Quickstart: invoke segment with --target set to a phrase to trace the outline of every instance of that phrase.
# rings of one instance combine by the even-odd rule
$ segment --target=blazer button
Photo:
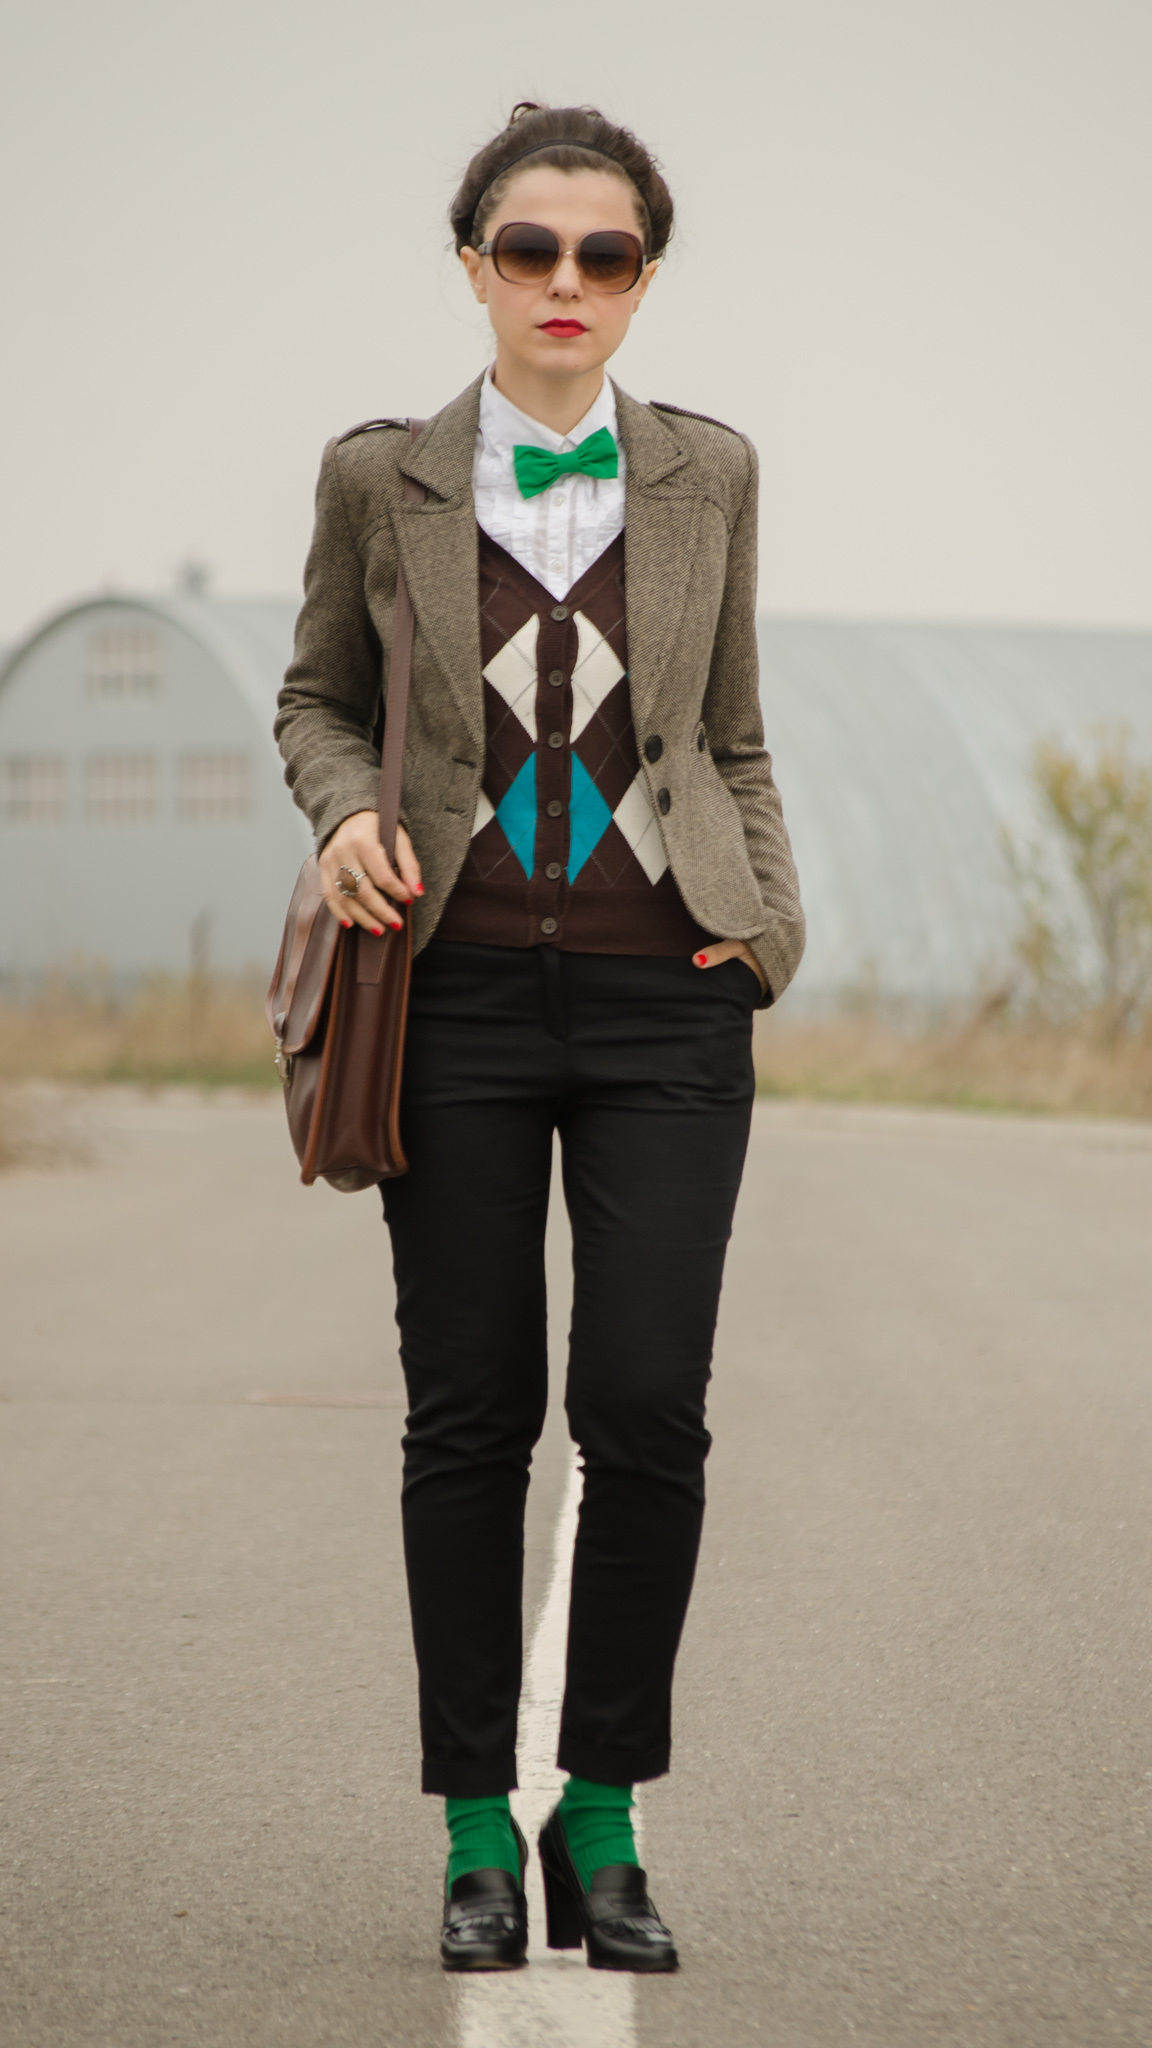
[[[551,936],[555,934],[558,929],[558,922],[556,918],[552,917],[545,917],[541,922],[541,932],[547,936]]]
[[[547,816],[554,818],[559,818],[563,813],[563,805],[561,801],[557,799],[551,799],[546,806]]]
[[[555,731],[548,735],[548,745],[553,749],[561,749],[565,744],[565,736],[563,732]]]
[[[657,762],[663,753],[663,743],[661,737],[657,735],[650,735],[645,742],[644,749],[646,758],[651,765]]]
[[[555,881],[561,877],[563,871],[561,865],[556,862],[551,862],[546,866],[545,873],[548,880]]]
[[[569,611],[567,607],[561,604],[557,604],[552,608],[551,613],[552,619],[558,622],[563,622],[567,620],[569,616]]]
[[[670,793],[666,787],[662,787],[657,794],[657,803],[660,813],[665,816],[670,812],[672,800]]]
[[[704,752],[706,744],[706,737],[703,728],[698,731],[696,743],[698,751]]]
[[[548,677],[549,684],[555,687],[559,687],[563,685],[565,678],[564,671],[559,669],[551,671]]]

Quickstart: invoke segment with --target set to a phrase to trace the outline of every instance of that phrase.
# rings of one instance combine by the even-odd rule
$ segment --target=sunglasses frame
[[[530,221],[509,221],[501,224],[493,238],[475,247],[477,255],[491,257],[498,275],[503,281],[528,288],[549,281],[565,256],[573,255],[587,289],[609,296],[619,296],[633,289],[643,273],[648,258],[640,237],[625,230],[593,230],[568,248],[562,246],[554,230]],[[547,279],[524,280],[507,277],[499,265],[499,242],[506,231],[517,227],[529,227],[552,236],[557,245],[557,256]],[[637,258],[635,274],[626,286],[606,287],[595,282],[584,269],[579,253],[584,243],[594,235],[610,233],[619,235],[634,245]]]

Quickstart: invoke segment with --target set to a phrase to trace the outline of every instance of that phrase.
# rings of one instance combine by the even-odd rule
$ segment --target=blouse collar
[[[562,436],[520,411],[494,386],[491,369],[485,375],[481,388],[478,430],[484,452],[511,465],[514,445],[523,444],[546,447],[553,452],[569,451],[594,432],[604,427],[619,441],[615,393],[610,379],[606,374],[600,392],[588,411],[569,433]]]

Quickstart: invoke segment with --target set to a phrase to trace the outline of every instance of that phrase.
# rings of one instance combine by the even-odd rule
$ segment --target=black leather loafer
[[[520,1883],[504,1869],[486,1868],[464,1874],[446,1889],[441,1944],[442,1966],[449,1971],[509,1970],[523,1966],[527,1958],[528,1929],[527,1906],[523,1886],[528,1847],[518,1826],[512,1822],[520,1854]]]
[[[558,1949],[586,1947],[588,1967],[641,1973],[674,1972],[680,1965],[673,1938],[647,1895],[645,1871],[633,1865],[611,1865],[596,1871],[589,1891],[581,1886],[558,1815],[554,1811],[539,1835],[539,1849],[545,1893],[548,1947]]]

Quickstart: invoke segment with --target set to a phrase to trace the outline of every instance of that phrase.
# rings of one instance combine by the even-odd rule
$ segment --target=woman
[[[758,708],[755,631],[756,463],[747,439],[710,419],[632,400],[604,375],[651,283],[672,228],[672,199],[641,143],[591,109],[525,106],[470,164],[450,212],[460,258],[496,335],[493,367],[410,440],[401,420],[369,421],[326,448],[296,646],[276,726],[291,787],[314,825],[332,915],[378,932],[413,903],[416,945],[403,1099],[407,1176],[383,1184],[409,1398],[402,1513],[420,1695],[424,1791],[445,1796],[450,1843],[441,1954],[448,1969],[515,1967],[526,1957],[525,1844],[510,1815],[520,1678],[522,1541],[528,1469],[546,1410],[544,1236],[554,1131],[560,1139],[576,1276],[566,1408],[584,1470],[558,1762],[569,1779],[540,1840],[551,1946],[586,1946],[592,1965],[643,1972],[677,1967],[675,1946],[648,1899],[629,1820],[633,1785],[669,1768],[671,1675],[693,1578],[704,1502],[705,1399],[722,1269],[750,1126],[752,1010],[780,996],[803,951],[803,916]],[[417,621],[402,816],[394,869],[378,843],[376,726],[402,562]]]

